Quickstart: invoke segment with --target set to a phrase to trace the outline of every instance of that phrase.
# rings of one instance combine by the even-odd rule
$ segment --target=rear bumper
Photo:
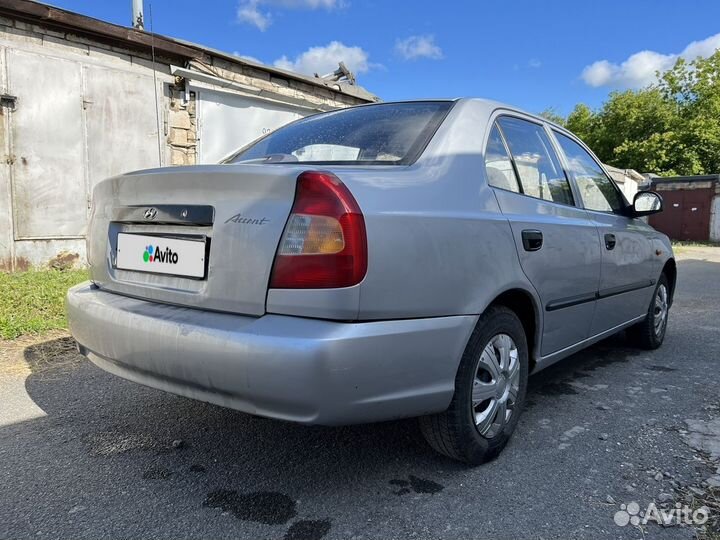
[[[86,283],[70,289],[66,301],[70,329],[84,354],[102,369],[132,381],[188,397],[263,416],[305,423],[332,425],[359,423],[422,415],[443,410],[449,405],[454,388],[454,379],[462,352],[477,319],[473,316],[461,316],[359,323],[346,323],[277,315],[267,315],[257,318],[160,304],[109,293]]]

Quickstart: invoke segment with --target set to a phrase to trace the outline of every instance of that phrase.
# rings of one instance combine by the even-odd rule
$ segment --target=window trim
[[[492,121],[492,122],[484,148],[483,155],[483,164],[486,175],[486,181],[489,187],[513,193],[525,195],[524,189],[521,183],[518,170],[509,148],[501,126],[497,122],[497,118]],[[487,150],[493,128],[497,127],[500,138],[511,165],[518,189],[518,191],[508,189],[492,185],[489,181],[489,177],[487,177]]]
[[[489,123],[490,127],[487,131],[487,135],[483,151],[483,162],[485,157],[485,153],[493,125],[497,125],[509,156],[520,188],[520,192],[513,191],[498,187],[493,186],[488,183],[489,187],[544,202],[570,208],[580,208],[577,203],[577,197],[575,191],[574,184],[570,179],[561,156],[555,146],[553,138],[548,135],[545,127],[545,123],[533,117],[527,117],[514,111],[506,110],[500,110],[491,115]],[[561,169],[570,189],[572,200],[570,204],[563,202],[545,199],[525,193],[519,173],[515,162],[515,158],[509,148],[503,129],[498,120],[505,117],[520,120],[532,124],[541,128],[548,138],[551,146],[549,150],[554,152]]]
[[[590,157],[600,169],[619,196],[619,201],[624,204],[620,209],[607,211],[587,208],[580,192],[579,187],[573,174],[572,182],[578,190],[578,197],[582,205],[583,209],[589,212],[594,212],[605,215],[611,215],[626,216],[626,212],[629,204],[622,191],[611,176],[607,172],[602,163],[587,145],[582,142],[577,136],[568,131],[560,129],[553,125],[549,127],[558,146],[558,150],[562,155],[565,165],[569,170],[569,162],[566,154],[557,136],[562,135],[566,137],[586,151]]]

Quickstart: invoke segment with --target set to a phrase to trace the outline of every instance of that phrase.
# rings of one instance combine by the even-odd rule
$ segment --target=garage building
[[[275,68],[187,42],[105,22],[28,0],[4,0],[0,6],[0,227],[0,270],[18,270],[57,261],[84,264],[85,236],[92,188],[96,182],[113,175],[148,167],[216,162],[233,150],[290,121],[320,111],[377,101],[377,97],[355,84],[352,75],[339,69],[333,77],[309,77]]]
[[[662,213],[651,216],[649,221],[651,225],[675,240],[720,242],[720,175],[706,175],[702,176],[668,177],[652,177],[652,188],[660,193],[664,200],[664,209]]]

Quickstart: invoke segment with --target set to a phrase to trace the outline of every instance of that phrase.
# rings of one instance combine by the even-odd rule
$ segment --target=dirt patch
[[[63,251],[58,254],[48,262],[48,266],[53,269],[63,271],[72,269],[78,266],[80,257],[78,253],[67,252]]]
[[[13,258],[4,258],[0,259],[0,271],[9,272],[21,272],[29,270],[31,268],[31,264],[29,260],[24,257],[16,257],[13,264]]]
[[[54,330],[38,335],[28,335],[10,340],[0,339],[0,374],[15,369],[27,371],[26,356],[26,351],[39,367],[49,368],[53,365],[63,365],[70,361],[77,362],[81,360],[75,348],[74,341],[69,335],[67,331],[61,330]]]
[[[52,338],[47,334],[43,334],[44,341],[26,346],[23,351],[23,356],[34,375],[43,375],[52,371],[74,369],[83,363],[84,357],[78,353],[75,340],[65,332],[61,332],[57,337]]]

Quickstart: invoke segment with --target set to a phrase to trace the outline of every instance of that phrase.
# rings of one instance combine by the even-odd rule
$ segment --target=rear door
[[[588,337],[595,305],[595,296],[600,276],[600,245],[597,230],[585,211],[575,205],[575,196],[553,147],[551,140],[543,125],[527,119],[514,116],[500,115],[491,128],[485,156],[487,182],[493,187],[501,210],[510,223],[522,269],[537,291],[543,304],[544,322],[541,355],[545,356],[575,344]]]
[[[564,133],[554,132],[564,155],[568,172],[573,177],[583,204],[598,230],[602,248],[602,262],[597,304],[591,329],[591,336],[606,331],[644,314],[648,307],[655,282],[655,257],[652,239],[657,233],[643,221],[625,216],[623,212],[627,204],[620,191],[595,158],[577,141]]]

